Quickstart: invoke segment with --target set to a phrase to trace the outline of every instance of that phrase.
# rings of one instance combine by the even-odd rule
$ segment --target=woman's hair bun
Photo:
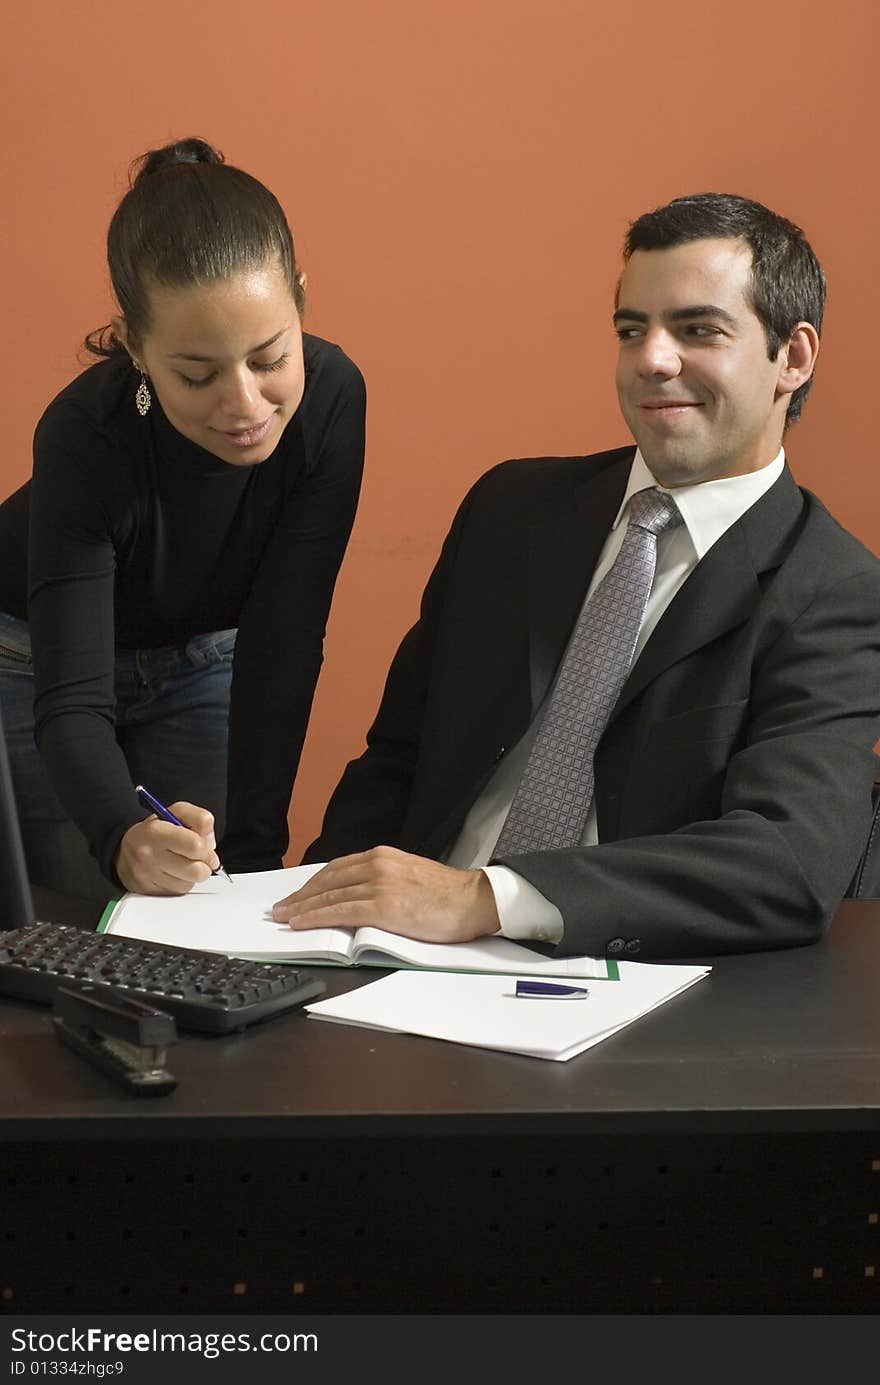
[[[130,182],[132,186],[157,172],[177,165],[198,163],[219,164],[224,162],[224,155],[201,138],[192,137],[179,140],[160,148],[148,151],[137,159],[132,166]]]

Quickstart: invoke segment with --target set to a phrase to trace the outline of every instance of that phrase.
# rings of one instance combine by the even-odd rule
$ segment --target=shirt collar
[[[699,483],[670,490],[656,481],[638,449],[634,457],[625,493],[612,527],[617,528],[633,495],[646,488],[655,487],[673,496],[699,561],[719,538],[757,502],[781,475],[785,464],[785,450],[781,448],[774,460],[757,471],[737,476]]]

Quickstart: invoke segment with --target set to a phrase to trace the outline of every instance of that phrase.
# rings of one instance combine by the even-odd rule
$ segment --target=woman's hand
[[[154,895],[181,895],[189,892],[193,885],[207,879],[220,864],[216,853],[213,816],[208,810],[186,802],[176,802],[170,808],[185,826],[176,826],[152,816],[128,829],[122,839],[115,863],[118,877],[128,891]]]

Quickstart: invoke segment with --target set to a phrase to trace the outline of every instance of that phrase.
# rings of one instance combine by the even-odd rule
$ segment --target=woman
[[[187,139],[144,155],[108,229],[108,262],[120,313],[85,343],[102,361],[79,375],[49,406],[36,428],[33,478],[0,507],[0,674],[3,716],[32,881],[68,893],[104,898],[119,887],[154,894],[185,894],[222,862],[229,872],[279,867],[288,842],[286,814],[311,707],[333,588],[354,519],[363,465],[365,392],[360,372],[338,347],[301,331],[305,284],[283,210],[269,190],[199,139]],[[134,791],[141,782],[173,809],[182,826],[147,815]]]

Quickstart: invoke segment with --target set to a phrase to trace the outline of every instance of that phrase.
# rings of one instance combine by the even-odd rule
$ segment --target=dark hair
[[[770,361],[775,360],[783,344],[788,341],[798,321],[808,321],[821,333],[825,300],[825,277],[816,255],[798,226],[754,200],[732,194],[704,193],[678,198],[634,220],[629,227],[624,244],[624,258],[627,262],[635,251],[669,248],[689,241],[715,237],[743,239],[752,250],[751,303],[764,329]],[[786,422],[797,420],[813,379],[808,379],[791,395]]]
[[[263,184],[242,170],[225,163],[222,154],[200,138],[186,138],[140,156],[130,167],[129,186],[110,222],[107,239],[108,264],[113,288],[133,343],[137,345],[150,325],[149,282],[172,286],[201,284],[262,267],[277,255],[301,315],[306,301],[289,226],[278,200]],[[114,356],[124,349],[110,325],[89,333],[84,346],[95,355]]]

